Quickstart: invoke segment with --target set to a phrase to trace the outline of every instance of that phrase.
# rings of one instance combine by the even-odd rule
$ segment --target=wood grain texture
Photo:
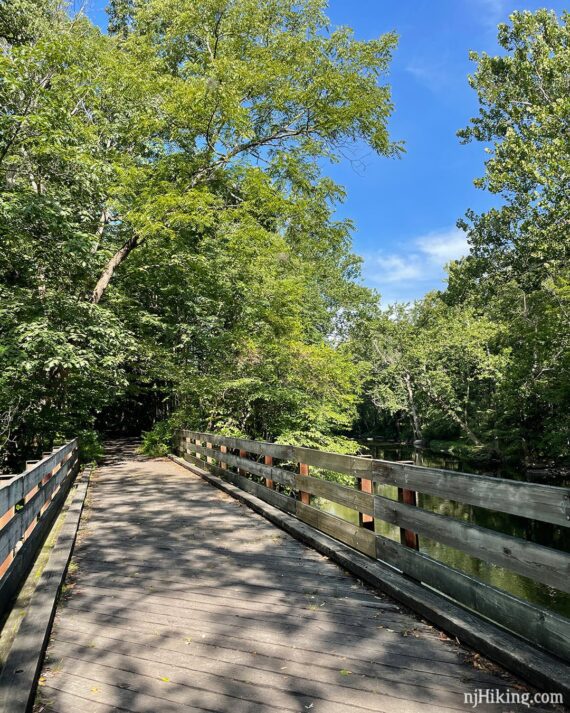
[[[446,499],[567,527],[570,526],[570,489],[485,476],[397,463],[387,461],[373,460],[373,478],[376,482],[413,490]]]
[[[9,479],[7,483],[0,488],[0,517],[4,515],[8,510],[20,501],[48,474],[71,453],[77,449],[77,440],[74,439],[55,451],[47,457],[38,462],[31,469]]]
[[[552,657],[516,636],[494,625],[428,588],[402,575],[383,563],[374,560],[335,540],[293,517],[276,509],[202,469],[191,466],[181,461],[183,465],[240,502],[244,503],[254,511],[262,514],[267,520],[328,557],[361,580],[390,595],[444,630],[455,640],[464,642],[516,674],[523,676],[542,690],[563,692],[564,700],[570,700],[570,683],[568,679],[568,665],[556,657]]]
[[[16,545],[30,526],[36,519],[45,505],[49,503],[57,488],[63,485],[64,481],[74,473],[78,458],[72,458],[64,463],[63,465],[47,483],[38,490],[32,496],[0,532],[0,563]]]
[[[344,506],[362,513],[374,515],[374,499],[371,494],[333,482],[324,480],[310,476],[305,476],[297,475],[295,478],[295,486],[297,490],[304,491],[316,496],[338,503]]]
[[[278,467],[271,466],[246,458],[237,456],[233,454],[210,448],[191,444],[187,446],[187,452],[191,452],[206,455],[210,460],[210,464],[214,459],[220,462],[279,483],[283,485],[294,487],[295,481],[295,474]]]
[[[542,546],[528,541],[457,520],[457,519],[401,503],[376,495],[374,517],[401,527],[408,529],[471,555],[484,561],[493,563],[566,592],[570,592],[570,555],[565,552]]]
[[[13,599],[19,590],[24,580],[34,563],[36,556],[46,537],[66,498],[69,488],[78,472],[78,464],[76,463],[70,476],[66,479],[41,517],[38,523],[24,542],[0,580],[0,617],[11,609]]]
[[[467,652],[385,596],[368,588],[327,559],[180,466],[168,460],[147,460],[133,454],[128,459],[117,453],[93,476],[91,501],[76,554],[77,569],[67,596],[58,609],[39,694],[47,709],[59,713],[108,713],[115,708],[135,713],[205,711],[345,713],[350,710],[374,713],[438,713],[444,708],[468,710],[462,699],[465,686],[503,688],[515,682],[471,667]],[[299,502],[238,474],[210,465],[222,477],[248,489],[247,497],[280,497],[298,508]],[[316,509],[305,507],[307,518]]]
[[[363,513],[401,527],[402,544],[418,550],[418,533],[479,558],[567,592],[570,587],[570,556],[566,553],[412,506],[416,496],[412,486],[422,492],[448,493],[460,501],[464,491],[466,500],[487,506],[493,502],[492,493],[497,489],[499,499],[508,498],[519,504],[525,513],[541,514],[546,521],[556,521],[562,511],[560,504],[566,502],[565,489],[549,487],[411,466],[407,463],[390,463],[374,460],[372,464],[372,480],[397,486],[401,504],[388,498],[365,493],[308,475],[308,465],[300,463],[306,474],[295,476],[294,487],[302,497],[294,508],[290,499],[268,497],[266,489],[241,475],[209,469],[231,483],[296,516],[304,522],[372,557],[378,557],[400,568],[409,576],[424,582],[511,631],[521,634],[537,645],[558,656],[568,657],[567,635],[569,621],[498,590],[430,558],[409,556],[386,539],[381,557],[377,551],[384,537],[375,543],[364,531]],[[310,494],[335,502],[358,511],[360,528],[310,506]],[[218,437],[218,443],[241,448],[240,452],[245,453],[244,447],[262,454],[268,444]],[[254,464],[248,471],[264,476],[263,466],[246,458],[231,456],[230,464],[247,472],[249,462]],[[208,455],[211,451],[193,443],[205,438],[206,434],[192,433],[182,439],[187,446]],[[194,458],[195,464],[202,464],[201,460]],[[217,438],[207,435],[214,443]]]
[[[212,434],[188,431],[181,431],[183,437],[200,441],[205,443],[207,441],[217,445],[224,445],[230,448],[245,450],[247,452],[262,455],[268,455],[286,461],[290,461],[305,464],[360,477],[371,473],[373,463],[370,459],[333,453],[307,448],[234,438]]]
[[[376,535],[376,554],[377,558],[398,568],[407,575],[432,587],[491,620],[498,623],[504,628],[521,636],[552,654],[570,662],[570,620],[558,615],[548,610],[534,605],[480,581],[460,571],[446,565],[424,554],[412,550],[382,536]]]
[[[374,481],[437,496],[442,498],[564,526],[570,526],[570,489],[445,470],[388,461],[330,453],[313,449],[288,446],[191,431],[180,431],[181,444],[191,440],[244,450],[251,453],[309,465]]]
[[[66,515],[65,521],[39,581],[0,675],[0,713],[27,713],[30,708],[37,683],[37,677],[47,642],[59,591],[64,578],[75,540],[89,479],[85,477],[78,485],[71,505]]]

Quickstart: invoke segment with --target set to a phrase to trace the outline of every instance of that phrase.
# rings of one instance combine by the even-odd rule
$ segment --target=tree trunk
[[[475,433],[471,430],[466,421],[459,416],[456,411],[445,403],[445,401],[434,393],[431,389],[427,389],[428,396],[456,423],[457,423],[471,442],[478,446],[482,446],[483,444]]]
[[[406,373],[404,378],[408,397],[408,401],[412,419],[412,422],[415,440],[423,440],[421,426],[414,399],[414,395],[412,387],[410,375]]]
[[[91,295],[91,301],[94,305],[99,303],[109,284],[117,267],[123,262],[133,249],[143,242],[137,236],[133,236],[114,254],[105,267]]]

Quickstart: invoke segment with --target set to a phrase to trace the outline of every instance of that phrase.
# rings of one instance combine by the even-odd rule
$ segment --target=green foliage
[[[505,53],[499,57],[473,56],[479,65],[471,81],[480,98],[481,113],[461,135],[464,139],[492,142],[485,177],[477,183],[502,197],[502,206],[481,215],[468,214],[469,237],[473,248],[473,255],[455,268],[451,275],[449,299],[459,304],[469,304],[501,326],[501,348],[510,352],[509,366],[496,389],[497,436],[521,454],[561,460],[570,457],[570,380],[570,331],[568,282],[570,254],[568,177],[570,168],[570,137],[566,128],[570,117],[570,96],[567,89],[570,70],[570,14],[541,11],[513,13],[510,24],[499,26],[499,41]]]
[[[378,412],[377,423],[403,438],[455,440],[472,450],[553,459],[570,458],[570,306],[569,237],[569,18],[544,11],[516,13],[499,30],[500,56],[473,55],[478,67],[471,81],[480,99],[480,113],[460,135],[464,141],[484,141],[489,154],[485,176],[476,183],[501,198],[499,206],[463,221],[473,249],[470,257],[449,266],[449,287],[412,307],[380,312],[374,294],[358,284],[360,261],[351,253],[351,223],[334,218],[344,191],[323,173],[328,161],[340,161],[347,143],[362,141],[382,156],[398,156],[403,148],[390,140],[387,125],[392,107],[386,76],[396,39],[391,33],[370,41],[357,41],[348,28],[329,29],[324,0],[183,0],[111,1],[110,34],[104,35],[80,13],[72,18],[57,0],[10,0],[0,5],[0,452],[2,470],[81,432],[87,459],[99,456],[95,429],[145,430],[143,451],[163,455],[174,428],[182,426],[353,453],[356,444],[346,438],[360,409],[363,388]]]
[[[268,0],[111,2],[111,33],[104,35],[80,13],[72,18],[56,0],[9,0],[0,11],[0,444],[4,467],[60,438],[128,422],[131,429],[150,428],[156,420],[267,438],[302,432],[325,440],[352,425],[364,373],[349,339],[352,328],[370,309],[375,297],[357,284],[359,261],[350,252],[350,224],[333,218],[343,190],[321,173],[327,161],[338,161],[347,142],[363,141],[385,157],[399,154],[401,146],[390,141],[386,125],[392,108],[385,78],[396,39],[392,33],[367,42],[357,41],[348,29],[330,30],[321,0]],[[148,453],[165,450],[166,426],[148,432],[143,443]]]
[[[174,434],[173,429],[168,421],[163,421],[156,424],[151,431],[143,432],[140,452],[151,457],[163,457],[172,451],[172,441]]]
[[[474,445],[480,446],[487,430],[492,427],[493,413],[482,413],[481,403],[500,381],[509,364],[509,354],[496,348],[500,329],[496,324],[465,306],[457,307],[448,305],[437,295],[433,293],[410,309],[399,307],[380,314],[367,337],[368,353],[372,355],[369,393],[377,407],[401,419],[408,419],[414,437],[421,441],[443,432],[451,436],[456,430]]]
[[[82,430],[84,431],[79,431],[77,435],[79,443],[79,458],[82,464],[92,463],[96,463],[103,459],[104,451],[101,441],[101,437],[99,433],[93,430]]]
[[[470,82],[479,95],[480,112],[460,134],[464,141],[484,141],[488,155],[485,176],[475,184],[501,197],[501,204],[478,216],[471,211],[460,225],[467,231],[472,250],[470,256],[449,266],[449,283],[446,291],[428,296],[413,308],[394,310],[381,316],[362,343],[373,358],[369,396],[383,414],[389,414],[405,435],[413,433],[416,438],[456,441],[454,451],[496,452],[505,457],[560,461],[570,459],[570,280],[569,197],[570,153],[568,77],[570,73],[570,15],[543,11],[513,13],[509,24],[499,25],[498,38],[503,52],[495,57],[473,54],[477,69]]]
[[[464,141],[478,140],[490,144],[485,176],[475,183],[502,197],[502,205],[479,216],[469,212],[470,239],[475,257],[481,261],[481,268],[502,280],[515,280],[526,293],[540,288],[543,281],[568,265],[570,257],[570,243],[567,226],[570,209],[568,186],[568,171],[570,167],[570,139],[567,129],[570,107],[568,80],[570,69],[570,15],[565,12],[559,20],[554,12],[541,10],[534,12],[514,12],[510,24],[499,25],[498,40],[505,53],[494,57],[472,54],[478,68],[470,83],[479,95],[480,113],[460,135]]]

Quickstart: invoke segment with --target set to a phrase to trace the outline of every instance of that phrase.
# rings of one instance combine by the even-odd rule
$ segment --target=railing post
[[[271,456],[265,455],[264,458],[264,464],[271,467],[273,464],[273,457]],[[267,488],[273,489],[274,487],[274,483],[272,479],[266,478],[265,483]]]
[[[220,448],[221,453],[227,453],[227,446],[223,445],[221,445]],[[220,461],[220,465],[221,469],[227,469],[227,463]]]
[[[42,479],[39,484],[40,489],[46,485],[53,475],[55,471],[55,466],[54,469],[46,474]],[[38,522],[40,518],[49,506],[50,503],[49,499],[42,507],[36,518]],[[55,447],[52,451],[48,452],[44,452],[42,455],[44,459],[50,456],[56,451]]]
[[[299,494],[301,503],[308,505],[310,504],[310,494],[307,492],[299,490]],[[299,475],[304,476],[309,476],[309,464],[299,463]]]
[[[206,462],[209,464],[213,463],[213,458],[209,456],[206,456]],[[212,443],[210,443],[206,442],[206,446],[208,449],[212,449]]]
[[[197,451],[196,450],[195,455],[198,460],[202,460],[203,459],[201,454]],[[194,442],[196,446],[201,446],[201,443],[199,439],[194,439]]]
[[[242,449],[239,449],[239,457],[242,458],[246,458],[247,456],[247,451]],[[245,476],[248,474],[242,469],[238,468],[238,474]]]
[[[374,517],[371,515],[363,513],[359,513],[359,525],[364,528],[368,530],[374,531],[375,528],[374,523]],[[372,480],[358,478],[358,484],[359,490],[366,493],[373,494],[373,484]]]
[[[419,550],[419,539],[418,534],[408,529],[400,528],[400,536],[401,544],[405,545],[416,550]],[[403,488],[398,488],[398,501],[413,506],[417,506],[417,498],[416,491]]]

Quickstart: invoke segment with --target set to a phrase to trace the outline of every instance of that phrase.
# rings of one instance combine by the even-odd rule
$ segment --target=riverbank
[[[417,465],[454,470],[470,473],[493,475],[504,478],[545,483],[562,487],[570,485],[570,466],[551,463],[528,463],[518,460],[501,459],[487,449],[460,441],[431,440],[428,445],[422,446],[406,443],[389,442],[371,438],[359,440],[366,453],[375,458],[397,461],[402,460],[412,461]]]

